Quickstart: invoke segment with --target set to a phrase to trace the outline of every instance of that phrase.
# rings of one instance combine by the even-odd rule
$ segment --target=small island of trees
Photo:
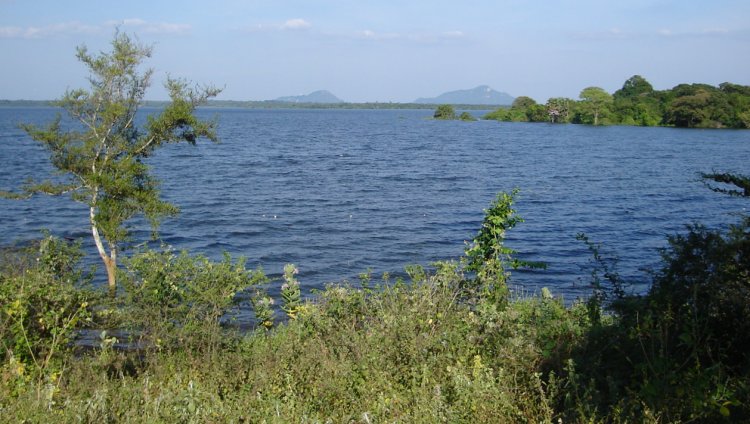
[[[750,87],[724,82],[717,87],[706,84],[681,84],[669,90],[656,90],[643,76],[636,75],[626,80],[621,89],[610,94],[600,87],[587,87],[582,90],[578,100],[567,98],[551,98],[544,104],[540,104],[530,97],[524,96],[516,98],[510,107],[502,107],[484,116],[484,119],[518,122],[540,122],[600,125],[671,126],[691,128],[750,128]]]
[[[459,114],[458,115],[452,105],[447,104],[443,104],[438,106],[433,116],[434,119],[441,120],[450,120],[473,121],[478,120],[469,113],[470,112],[465,111]]]

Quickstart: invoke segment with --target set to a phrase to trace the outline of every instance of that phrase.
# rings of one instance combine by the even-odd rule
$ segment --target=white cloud
[[[724,28],[711,28],[709,29],[700,30],[685,32],[675,32],[669,29],[661,29],[657,31],[657,34],[664,37],[722,37],[727,36],[738,35],[742,33],[739,31],[732,31],[728,29]]]
[[[313,26],[312,24],[305,20],[300,18],[296,18],[294,19],[290,19],[280,26],[280,29],[285,30],[292,30],[307,29]]]
[[[126,19],[122,20],[122,24],[128,26],[142,26],[147,24],[148,23],[144,20],[139,18],[128,18],[130,19]]]
[[[79,22],[65,22],[38,27],[34,26],[24,27],[16,27],[12,26],[0,27],[0,37],[5,38],[15,38],[36,39],[43,38],[65,34],[89,34],[97,32],[97,27],[83,24]]]
[[[453,31],[448,31],[443,33],[442,35],[447,38],[460,38],[464,37],[465,34],[461,31],[455,30]]]
[[[21,36],[23,32],[23,29],[19,27],[13,27],[7,26],[9,27],[0,27],[0,38],[17,38]]]
[[[119,26],[125,29],[132,28],[137,31],[147,34],[173,34],[178,35],[187,33],[191,30],[191,26],[187,24],[180,24],[164,22],[149,22],[139,18],[128,18],[120,21],[109,21],[106,23],[110,26]]]
[[[670,30],[665,28],[657,31],[657,32],[659,35],[667,37],[673,35],[673,32]]]
[[[645,40],[657,38],[670,39],[692,38],[715,37],[747,37],[748,32],[744,31],[732,30],[724,28],[716,28],[701,30],[681,31],[677,31],[667,28],[645,31],[625,31],[618,28],[613,28],[605,31],[579,32],[569,34],[575,39],[590,41],[602,41],[621,40],[625,41],[640,40]]]
[[[403,35],[395,33],[377,33],[373,31],[369,30],[365,30],[357,33],[358,37],[367,39],[372,40],[389,40],[403,38]]]
[[[112,28],[118,26],[126,30],[129,28],[141,33],[152,34],[183,34],[189,32],[191,28],[190,25],[185,24],[163,23],[151,23],[139,18],[130,18],[128,19],[107,21],[101,24],[93,25],[84,24],[76,21],[52,24],[44,26],[32,26],[24,27],[10,26],[0,27],[0,38],[40,39],[64,35],[91,34],[106,34],[111,32]]]
[[[293,18],[295,19],[290,19],[281,24],[277,23],[259,23],[250,25],[240,29],[240,31],[252,33],[261,32],[291,31],[306,30],[312,28],[312,24],[304,19],[300,18]]]
[[[387,33],[378,33],[371,30],[363,30],[365,31],[360,31],[355,34],[356,37],[375,41],[398,40],[406,40],[421,43],[431,43],[438,42],[442,40],[447,40],[461,38],[466,35],[461,31],[449,31],[441,33],[395,33],[391,32]]]

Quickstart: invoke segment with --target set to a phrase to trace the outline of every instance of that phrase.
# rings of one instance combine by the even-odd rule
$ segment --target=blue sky
[[[60,97],[67,88],[86,87],[86,70],[74,57],[76,45],[86,44],[92,51],[106,50],[116,27],[155,47],[148,65],[156,70],[155,84],[146,97],[153,100],[167,97],[159,83],[168,74],[225,87],[220,99],[263,100],[327,89],[345,101],[403,102],[485,84],[515,96],[528,95],[541,102],[560,96],[575,98],[587,86],[598,86],[612,92],[633,74],[641,74],[660,90],[685,82],[717,84],[727,81],[750,86],[750,0],[624,0],[511,0],[465,1],[377,0],[216,0],[210,1],[0,0],[0,99],[50,99]]]

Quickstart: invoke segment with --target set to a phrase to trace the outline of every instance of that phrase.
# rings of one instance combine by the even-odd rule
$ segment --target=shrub
[[[612,303],[610,320],[592,328],[574,356],[578,375],[593,382],[586,390],[587,407],[632,420],[642,420],[646,411],[651,411],[668,421],[698,420],[711,422],[723,419],[747,420],[750,416],[750,325],[750,218],[746,217],[727,232],[713,231],[697,225],[689,227],[687,234],[669,237],[669,248],[663,251],[661,269],[655,274],[652,288],[644,296],[621,296]]]
[[[38,243],[38,247],[6,251],[0,276],[0,341],[2,345],[0,372],[0,393],[18,394],[24,382],[35,382],[39,391],[45,385],[54,384],[70,358],[71,342],[80,327],[91,320],[89,301],[92,294],[80,287],[86,281],[77,263],[82,256],[79,243],[70,243],[48,235]],[[10,266],[9,261],[19,268]]]
[[[475,118],[469,113],[465,111],[461,113],[458,119],[459,119],[462,121],[476,121],[477,119]]]
[[[214,262],[203,256],[191,256],[186,252],[177,253],[167,248],[161,251],[148,250],[136,254],[126,261],[127,275],[124,279],[125,297],[123,306],[127,311],[126,324],[148,344],[161,348],[182,348],[215,349],[222,340],[220,329],[220,319],[231,309],[236,294],[243,290],[266,283],[267,279],[262,270],[248,271],[242,258],[234,262],[227,253],[220,262]]]
[[[451,105],[446,104],[438,106],[438,107],[433,115],[434,119],[445,120],[453,120],[457,118],[454,108]]]

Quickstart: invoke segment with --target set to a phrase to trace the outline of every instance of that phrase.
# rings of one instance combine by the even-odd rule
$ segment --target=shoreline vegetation
[[[588,87],[582,90],[578,100],[560,97],[548,99],[544,105],[527,96],[516,97],[512,105],[432,104],[380,102],[348,103],[306,103],[275,101],[208,100],[202,107],[211,108],[282,109],[344,109],[367,110],[408,109],[437,111],[442,107],[449,106],[455,110],[494,110],[484,115],[482,119],[509,122],[536,122],[599,125],[658,126],[689,128],[726,128],[741,129],[750,128],[750,87],[726,82],[717,87],[706,84],[680,84],[671,89],[657,91],[643,76],[635,75],[625,82],[622,87],[611,94],[598,87]],[[0,107],[55,107],[56,101],[0,100]],[[170,103],[166,101],[142,101],[139,106],[162,108]],[[465,121],[474,120],[465,115]]]
[[[484,116],[484,119],[492,119],[502,121],[564,123],[599,125],[669,126],[689,128],[750,128],[750,87],[725,82],[716,87],[706,84],[680,84],[669,90],[655,90],[647,80],[639,75],[635,75],[623,83],[622,88],[611,94],[598,87],[587,87],[582,90],[578,100],[566,98],[549,98],[545,104],[538,104],[534,99],[524,96],[516,98],[510,108],[500,108]]]

